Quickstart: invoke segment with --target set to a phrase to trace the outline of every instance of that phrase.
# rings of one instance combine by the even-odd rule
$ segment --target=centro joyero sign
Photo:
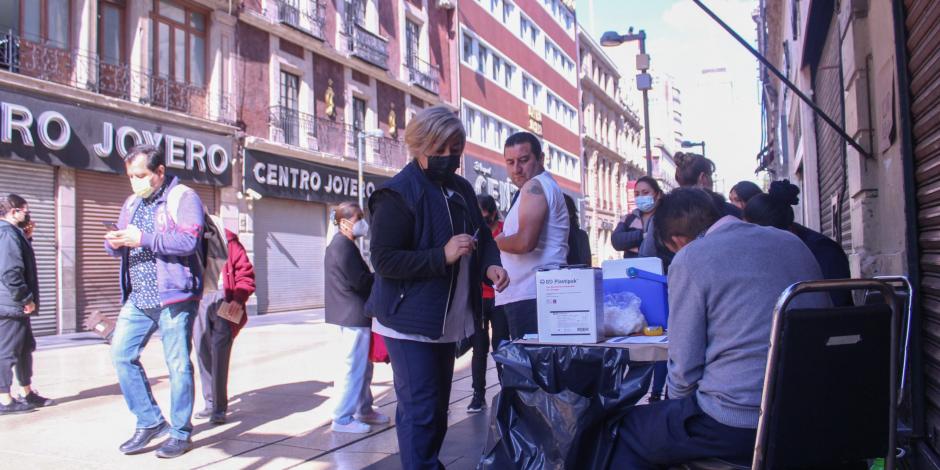
[[[134,145],[149,144],[162,148],[166,166],[170,173],[192,181],[217,185],[231,185],[231,158],[233,146],[232,137],[146,120],[96,108],[75,104],[66,104],[0,89],[0,156],[29,162],[105,172],[124,173],[124,158]]]
[[[256,191],[263,196],[267,196],[313,202],[334,203],[357,200],[359,192],[358,174],[354,171],[344,168],[329,166],[309,161],[283,157],[255,150],[245,150],[245,187]],[[364,197],[369,197],[387,178],[365,173]]]

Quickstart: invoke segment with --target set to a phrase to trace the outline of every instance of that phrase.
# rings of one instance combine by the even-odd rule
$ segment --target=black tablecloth
[[[524,344],[506,343],[493,353],[494,360],[502,369],[502,389],[496,398],[483,457],[478,469],[604,469],[616,435],[616,421],[647,393],[652,375],[652,362],[630,362],[630,349],[590,345],[562,345]]]

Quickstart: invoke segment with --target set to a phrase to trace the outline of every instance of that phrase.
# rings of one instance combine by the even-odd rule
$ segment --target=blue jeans
[[[373,372],[373,365],[369,360],[371,329],[367,327],[346,327],[338,326],[339,333],[346,356],[345,359],[346,369],[335,381],[335,406],[333,414],[333,421],[339,424],[350,424],[356,414],[367,415],[372,413],[373,398],[371,390],[371,384]]]
[[[154,332],[160,328],[165,359],[168,368],[171,390],[170,437],[188,441],[193,429],[191,418],[194,400],[194,375],[190,355],[192,347],[192,331],[198,305],[197,300],[174,304],[163,308],[140,310],[129,301],[125,304],[119,315],[112,342],[112,358],[122,392],[129,409],[137,418],[137,428],[150,428],[163,424],[165,420],[151,390],[147,376],[140,362],[140,354]]]
[[[395,391],[398,399],[396,414],[396,433],[398,438],[401,466],[405,470],[443,470],[444,466],[438,458],[447,430],[447,415],[454,369],[456,343],[429,343],[389,338],[385,338],[393,370]]]

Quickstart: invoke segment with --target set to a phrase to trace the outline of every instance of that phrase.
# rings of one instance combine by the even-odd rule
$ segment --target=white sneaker
[[[372,413],[365,415],[355,415],[354,418],[358,421],[369,424],[376,425],[385,425],[390,423],[390,418],[384,414],[374,411]]]
[[[346,424],[340,424],[334,421],[331,425],[331,430],[335,432],[362,434],[366,434],[371,432],[371,426],[363,422],[356,420],[354,420]]]

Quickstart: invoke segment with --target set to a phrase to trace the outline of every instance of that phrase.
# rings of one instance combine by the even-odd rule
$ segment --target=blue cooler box
[[[641,300],[640,309],[646,319],[649,326],[661,326],[668,330],[668,291],[666,277],[662,275],[633,267],[626,267],[621,274],[620,269],[615,271],[605,266],[605,275],[603,279],[604,296],[614,293],[623,292],[630,292],[638,296]],[[616,260],[621,263],[629,260]]]

